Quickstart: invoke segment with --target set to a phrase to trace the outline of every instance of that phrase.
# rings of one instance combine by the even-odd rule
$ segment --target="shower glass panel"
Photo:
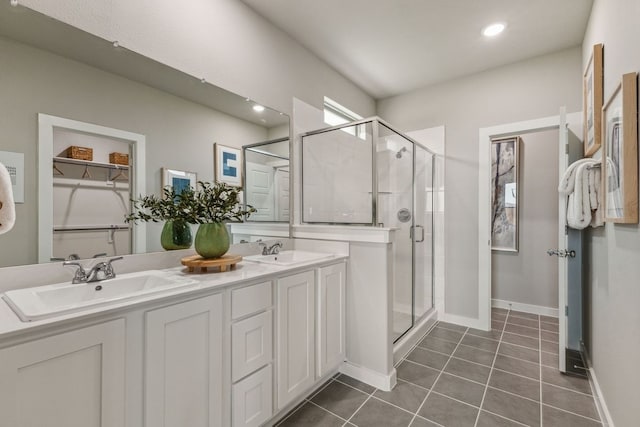
[[[303,162],[302,172],[303,178],[303,222],[312,223],[355,224],[371,225],[373,221],[372,204],[373,184],[372,149],[373,143],[372,122],[363,124],[347,126],[337,130],[305,136],[302,148]]]
[[[433,231],[434,217],[434,199],[433,195],[434,167],[435,161],[434,156],[422,147],[416,146],[414,150],[414,240],[414,321],[426,314],[434,305],[433,297],[434,279],[433,269],[434,263],[434,235]]]
[[[376,157],[378,183],[377,218],[379,224],[394,229],[393,247],[392,251],[393,261],[393,340],[395,341],[414,326],[414,311],[413,302],[414,298],[413,279],[413,244],[412,240],[414,195],[413,184],[413,169],[414,143],[380,123],[378,133]]]

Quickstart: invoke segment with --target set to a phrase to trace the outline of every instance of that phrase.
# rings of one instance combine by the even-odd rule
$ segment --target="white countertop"
[[[221,273],[208,272],[204,273],[199,272],[189,273],[186,268],[180,267],[165,269],[168,274],[184,276],[196,280],[195,284],[179,287],[129,300],[92,308],[37,321],[23,322],[19,318],[4,300],[0,298],[0,340],[24,333],[36,331],[53,325],[75,322],[81,319],[102,316],[113,312],[133,309],[137,306],[152,302],[157,303],[178,296],[186,296],[216,289],[221,289],[254,281],[287,275],[321,265],[331,264],[346,259],[346,255],[335,255],[331,258],[303,263],[292,266],[282,266],[243,261],[237,264],[235,269]],[[77,286],[87,286],[82,283]],[[108,286],[107,280],[104,285]]]

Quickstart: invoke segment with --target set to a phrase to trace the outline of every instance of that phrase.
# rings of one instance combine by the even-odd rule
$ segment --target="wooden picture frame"
[[[197,186],[197,174],[193,172],[183,171],[162,167],[162,190],[167,186],[171,186],[176,190],[176,194],[180,194],[184,189],[190,187],[196,190]]]
[[[227,146],[218,143],[214,143],[214,160],[215,178],[216,182],[222,182],[233,186],[242,187],[242,154],[241,149]]]
[[[606,222],[633,224],[638,223],[638,149],[637,128],[638,124],[637,97],[637,72],[624,74],[620,83],[602,109],[602,135],[603,147],[601,168],[602,174],[602,180],[604,217]]]
[[[491,223],[491,250],[496,251],[518,252],[519,236],[518,204],[519,194],[519,154],[520,136],[491,140],[491,174],[492,197],[491,204],[492,208]]]
[[[583,92],[584,136],[583,140],[585,157],[591,157],[601,146],[601,137],[602,133],[601,128],[602,119],[601,117],[603,101],[603,44],[597,44],[593,46],[593,50],[583,76]]]

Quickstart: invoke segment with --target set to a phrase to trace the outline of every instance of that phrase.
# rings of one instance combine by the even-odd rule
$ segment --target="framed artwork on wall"
[[[214,154],[215,178],[216,182],[222,182],[234,186],[242,186],[242,173],[241,150],[236,148],[230,147],[218,143],[214,143]]]
[[[590,157],[601,147],[601,114],[603,102],[603,44],[597,44],[593,46],[593,50],[583,76],[583,89],[584,139],[584,153],[585,157]]]
[[[491,241],[492,250],[518,252],[518,196],[519,150],[520,137],[511,137],[504,139],[491,140],[491,191],[492,197],[491,204],[492,208],[491,229],[492,236]]]
[[[197,174],[193,172],[189,172],[166,168],[162,168],[162,186],[163,190],[167,186],[172,186],[178,195],[185,189],[192,187],[195,191],[197,184]]]
[[[605,221],[616,223],[638,223],[638,185],[637,92],[637,72],[622,75],[622,80],[602,109],[602,139],[604,143],[601,168],[603,180]]]

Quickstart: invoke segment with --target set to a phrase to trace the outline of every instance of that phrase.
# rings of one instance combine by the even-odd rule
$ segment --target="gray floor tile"
[[[360,390],[368,394],[375,392],[375,387],[369,385],[358,380],[343,374],[340,374],[336,379],[341,382],[351,386]]]
[[[498,370],[493,370],[489,382],[489,386],[495,388],[523,397],[537,401],[540,401],[540,381],[534,380]]]
[[[540,322],[540,329],[548,331],[557,333],[559,332],[559,328],[558,324],[549,323],[545,322]]]
[[[393,390],[389,392],[378,390],[374,393],[374,397],[376,397],[414,413],[418,410],[428,393],[428,390],[406,382],[399,380]]]
[[[542,369],[542,381],[554,385],[587,394],[592,394],[590,385],[588,379],[563,374],[556,368],[551,368],[543,366]]]
[[[471,335],[466,334],[463,338],[461,342],[462,344],[478,348],[487,351],[495,352],[498,346],[498,341],[492,340]]]
[[[498,353],[508,356],[513,357],[531,362],[538,363],[539,361],[539,352],[536,350],[519,346],[514,345],[502,342],[498,351]]]
[[[436,338],[427,336],[417,346],[425,348],[445,354],[449,355],[453,352],[456,347],[456,343],[454,343]]]
[[[310,403],[306,403],[278,425],[279,426],[286,427],[327,426],[325,427],[342,426],[345,421],[322,409]]]
[[[540,317],[536,314],[528,313],[519,311],[511,310],[510,309],[509,316],[510,317],[518,317],[527,319],[538,320],[539,318]]]
[[[556,354],[545,352],[541,352],[541,355],[542,365],[552,367],[558,369],[559,363],[559,358],[558,354]]]
[[[518,427],[522,425],[515,422],[499,416],[489,413],[485,411],[480,411],[480,414],[478,418],[477,427]]]
[[[492,314],[500,314],[505,316],[508,314],[509,310],[507,309],[492,307],[491,310]]]
[[[362,403],[367,399],[368,395],[358,390],[338,382],[334,381],[311,399],[312,402],[325,409],[345,419],[345,420],[351,417]]]
[[[480,330],[476,329],[470,328],[467,330],[467,334],[468,334],[485,338],[499,341],[501,339],[502,331],[502,327],[498,328],[500,329],[492,329],[489,331]]]
[[[540,404],[536,402],[513,395],[488,387],[482,409],[531,426],[540,426]]]
[[[525,361],[498,354],[493,368],[524,376],[536,380],[540,379],[540,364]]]
[[[444,372],[459,376],[464,378],[484,384],[486,384],[489,377],[490,367],[485,366],[459,359],[452,358],[446,366]]]
[[[485,388],[485,386],[467,380],[443,373],[433,388],[434,391],[475,406],[479,406],[481,403]]]
[[[551,353],[558,354],[559,350],[559,348],[558,343],[548,342],[550,341],[541,340],[541,350],[544,351]]]
[[[492,320],[491,324],[491,328],[494,330],[502,331],[503,327],[504,329],[505,321],[496,320]]]
[[[510,316],[507,322],[509,324],[517,325],[522,326],[538,329],[539,327],[539,321],[537,320],[529,319],[518,317]]]
[[[541,330],[540,334],[540,338],[547,341],[557,343],[559,342],[559,334],[553,332],[542,330]]]
[[[465,332],[467,328],[467,327],[446,322],[439,321],[436,326],[438,327],[442,327],[448,329],[461,332]]]
[[[438,427],[438,424],[432,422],[421,417],[417,416],[416,416],[412,423],[411,422],[410,427]]]
[[[545,427],[598,427],[603,425],[600,422],[586,418],[544,405],[543,405],[542,409],[543,423]]]
[[[449,359],[449,356],[439,353],[428,350],[420,347],[416,347],[406,358],[409,360],[431,367],[438,370],[441,370]]]
[[[441,371],[419,365],[409,361],[404,361],[397,367],[397,377],[401,379],[426,388],[431,388]]]
[[[547,316],[541,315],[540,317],[540,321],[557,325],[559,324],[559,319],[556,317]]]
[[[444,426],[461,427],[474,426],[477,417],[478,409],[460,402],[453,400],[435,393],[431,393],[424,404],[419,413],[420,416],[433,421]]]
[[[539,349],[539,338],[533,338],[506,332],[503,335],[502,341],[505,342],[522,346],[534,349]]]
[[[460,340],[464,333],[465,332],[456,331],[444,328],[439,327],[435,327],[429,332],[428,336],[456,343],[457,344]]]
[[[598,413],[592,396],[579,393],[554,386],[549,384],[543,383],[542,386],[542,397],[543,403],[580,415],[595,419],[598,419]]]
[[[512,324],[508,321],[505,327],[505,332],[507,332],[537,339],[539,338],[539,330],[537,329]]]
[[[361,427],[407,427],[413,418],[413,415],[377,399],[371,398],[362,406],[350,421],[351,423]]]
[[[454,357],[485,365],[487,366],[491,366],[495,355],[494,352],[488,352],[477,348],[464,345],[459,345],[453,355]]]

